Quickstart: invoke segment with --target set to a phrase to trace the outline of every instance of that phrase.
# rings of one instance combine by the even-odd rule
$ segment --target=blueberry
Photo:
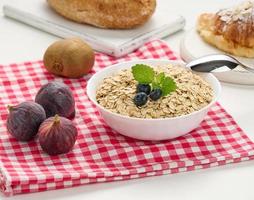
[[[137,87],[137,93],[142,92],[147,93],[145,94],[149,95],[151,91],[151,86],[148,84],[138,84]]]
[[[146,104],[148,100],[148,98],[147,94],[143,92],[140,92],[136,94],[134,98],[134,102],[136,106],[142,106]]]
[[[155,101],[159,99],[162,95],[162,90],[158,88],[153,90],[152,91],[149,96],[153,101]]]

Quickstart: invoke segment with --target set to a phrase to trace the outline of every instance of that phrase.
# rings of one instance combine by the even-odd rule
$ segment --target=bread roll
[[[156,0],[47,0],[50,6],[56,11],[63,16],[67,18],[80,23],[84,23],[92,25],[103,28],[120,29],[127,29],[135,27],[144,24],[151,17],[155,10],[156,6]]]

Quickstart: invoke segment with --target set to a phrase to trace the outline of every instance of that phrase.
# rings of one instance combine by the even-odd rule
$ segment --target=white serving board
[[[181,43],[180,51],[181,55],[182,58],[187,62],[188,62],[196,58],[204,56],[210,54],[225,54],[225,52],[221,51],[205,42],[203,40],[199,35],[196,30],[197,29],[191,29],[191,30],[187,32]],[[254,85],[254,73],[249,72],[238,66],[237,68],[231,71],[225,72],[214,73],[215,76],[220,80],[226,82],[240,84],[250,85]],[[241,57],[238,57],[234,56],[238,59],[243,63],[248,65],[249,66],[254,67],[254,59],[245,58]]]
[[[157,10],[150,20],[144,25],[134,29],[126,30],[113,30],[97,28],[89,25],[81,24],[74,22],[63,17],[58,14],[52,9],[49,6],[45,0],[27,0],[23,1],[9,0],[4,3],[3,11],[6,16],[30,25],[63,38],[72,37],[80,37],[90,44],[95,50],[117,57],[122,56],[130,52],[144,44],[146,42],[154,38],[161,38],[169,35],[183,28],[185,24],[185,20],[182,16],[169,14],[169,13],[162,10]]]

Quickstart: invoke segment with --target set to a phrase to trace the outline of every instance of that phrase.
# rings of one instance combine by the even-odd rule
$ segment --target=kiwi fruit
[[[92,68],[94,66],[95,56],[93,49],[85,42],[78,38],[69,38],[54,42],[53,44],[48,47],[44,55],[43,60],[45,68],[51,73],[55,75],[60,76],[71,78],[79,78],[87,74]]]

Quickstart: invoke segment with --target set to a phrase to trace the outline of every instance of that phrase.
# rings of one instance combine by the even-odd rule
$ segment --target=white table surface
[[[83,199],[88,200],[92,199],[109,200],[120,199],[124,200],[137,199],[141,200],[160,199],[182,200],[186,199],[191,200],[205,200],[224,199],[237,200],[241,199],[246,200],[254,200],[254,161],[250,161],[244,163],[209,169],[185,173],[127,181],[89,185],[68,189],[23,195],[7,198],[0,195],[0,199],[19,200],[42,200],[46,199],[63,200],[72,199],[79,200]],[[58,38],[2,16],[2,11],[0,11],[0,64],[6,64],[14,62],[20,62],[41,59],[44,52],[47,47]],[[219,101],[234,118],[251,139],[254,140],[254,86],[239,86],[222,83],[223,92]],[[181,39],[186,31],[195,25],[195,20],[198,14],[205,11],[214,11],[223,6],[227,6],[238,1],[234,0],[166,0],[157,0],[159,6],[173,13],[180,13],[186,18],[187,22],[186,29],[165,39],[174,51],[179,52],[179,44]],[[5,0],[0,0],[0,8],[3,4]]]

